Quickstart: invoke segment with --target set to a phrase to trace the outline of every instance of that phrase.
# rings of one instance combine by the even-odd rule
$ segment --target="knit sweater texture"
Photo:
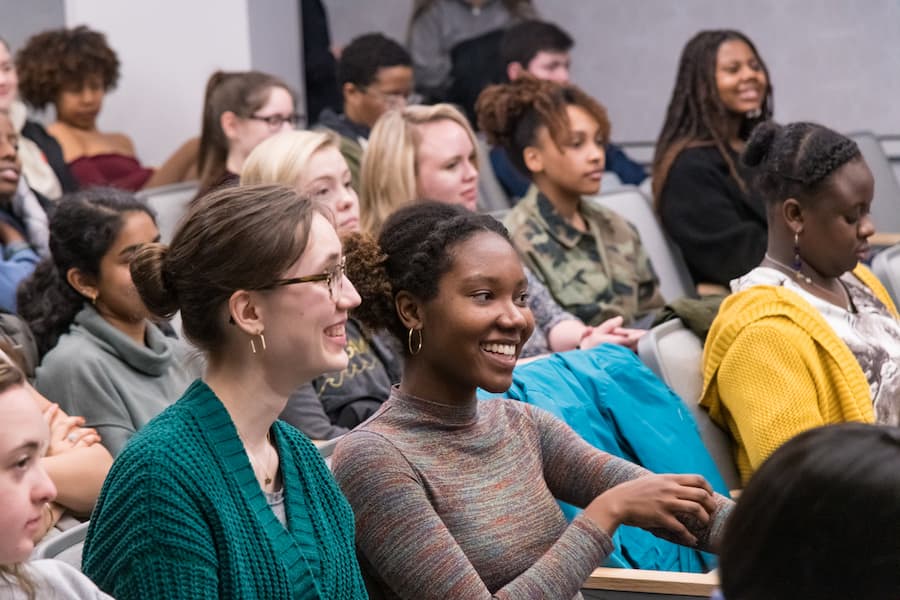
[[[445,406],[407,395],[394,388],[391,397],[371,419],[340,440],[332,460],[336,477],[354,510],[361,561],[373,584],[385,598],[446,599],[564,599],[580,597],[581,585],[594,568],[600,565],[613,548],[608,534],[582,513],[568,524],[556,499],[584,508],[599,494],[617,484],[649,473],[644,469],[591,447],[566,425],[542,409],[507,399],[475,401],[458,406]],[[716,539],[732,503],[718,495],[719,507],[706,529],[685,521],[705,546]]]
[[[726,298],[707,338],[704,350],[704,387],[700,401],[715,422],[730,431],[734,441],[736,462],[744,484],[769,455],[784,443],[803,431],[824,425],[853,421],[874,423],[874,414],[868,381],[854,355],[815,308],[797,293],[780,286],[755,286]],[[853,272],[896,317],[898,313],[885,289],[869,270],[860,264]]]
[[[91,520],[83,555],[83,570],[103,589],[120,600],[155,598],[357,599],[367,597],[355,555],[353,515],[318,452],[308,439],[283,421],[276,422],[269,433],[279,453],[288,526],[282,526],[268,505],[231,418],[221,402],[206,384],[198,379],[182,397],[133,437],[115,462],[107,478]]]
[[[101,436],[102,443],[115,458],[131,436],[182,395],[190,383],[202,373],[203,361],[199,355],[192,356],[189,347],[181,341],[166,337],[156,326],[148,322],[145,338],[147,344],[140,346],[125,334],[111,325],[91,305],[86,305],[76,316],[70,330],[60,338],[56,346],[46,354],[36,372],[36,389],[71,415],[85,417],[87,427],[95,428]]]

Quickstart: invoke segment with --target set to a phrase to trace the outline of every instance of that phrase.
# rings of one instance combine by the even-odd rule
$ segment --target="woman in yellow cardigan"
[[[724,302],[707,338],[704,354],[704,389],[700,401],[713,419],[733,434],[737,465],[744,483],[773,451],[800,432],[821,425],[851,421],[900,425],[900,324],[896,308],[877,279],[859,262],[868,256],[868,239],[875,231],[869,213],[874,187],[872,175],[853,141],[825,127],[809,123],[794,123],[782,127],[768,121],[755,129],[741,159],[754,170],[753,189],[767,203],[768,249],[760,266],[731,283],[734,294]]]

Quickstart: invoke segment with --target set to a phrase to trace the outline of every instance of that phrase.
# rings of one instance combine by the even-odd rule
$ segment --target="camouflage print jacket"
[[[662,307],[664,303],[659,287],[659,282],[635,228],[617,213],[588,201],[582,201],[580,209],[589,231],[580,232],[564,221],[547,198],[532,186],[528,193],[511,211],[504,222],[524,262],[547,287],[561,306],[588,324],[596,325],[611,317],[622,315],[628,324]]]

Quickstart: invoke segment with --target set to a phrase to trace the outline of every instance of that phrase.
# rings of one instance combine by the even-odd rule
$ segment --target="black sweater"
[[[664,228],[681,250],[695,283],[716,283],[727,287],[730,280],[749,272],[762,261],[767,245],[767,224],[764,206],[760,200],[744,193],[730,173],[723,157],[714,146],[706,146],[684,149],[675,159],[662,190],[661,201],[661,218]],[[731,158],[739,165],[739,157],[733,152]]]

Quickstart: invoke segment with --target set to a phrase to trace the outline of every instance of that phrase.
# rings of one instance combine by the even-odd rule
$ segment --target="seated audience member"
[[[313,439],[329,439],[345,433],[369,417],[389,395],[391,386],[399,381],[401,360],[388,340],[364,330],[351,315],[346,324],[348,366],[338,373],[319,375],[292,393],[280,418],[295,426]],[[268,139],[257,146],[246,160],[241,178],[241,185],[269,183],[287,185],[327,207],[332,212],[339,237],[359,231],[359,202],[351,183],[350,170],[340,151],[340,142],[336,133],[327,130],[286,132]]]
[[[500,58],[506,78],[510,81],[514,81],[526,73],[540,79],[566,84],[570,81],[571,50],[574,44],[572,38],[554,23],[535,20],[528,20],[511,27],[506,31],[501,41]],[[523,198],[532,182],[527,175],[516,168],[501,147],[491,149],[490,158],[491,164],[504,191],[512,198]],[[629,158],[622,149],[608,142],[605,146],[605,169],[615,173],[623,183],[637,185],[647,177],[643,167]]]
[[[25,381],[23,385],[50,427],[49,445],[40,460],[44,469],[57,489],[57,496],[41,513],[41,523],[35,532],[34,541],[40,540],[57,524],[64,515],[70,515],[79,519],[88,517],[95,504],[104,480],[112,462],[111,454],[99,443],[100,438],[94,429],[84,427],[84,418],[76,416],[70,417],[56,405],[50,402]],[[22,367],[21,356],[7,340],[0,338],[0,363],[11,365],[17,369]],[[72,519],[67,525],[78,522]]]
[[[732,501],[713,493],[706,481],[698,475],[657,475],[591,447],[563,423],[540,409],[510,399],[477,400],[476,388],[499,393],[509,388],[517,356],[535,324],[527,303],[527,278],[502,225],[492,218],[442,203],[422,203],[402,208],[387,221],[377,243],[369,237],[347,239],[348,265],[363,297],[356,316],[370,327],[388,330],[406,347],[403,377],[377,414],[342,438],[333,457],[335,475],[355,512],[358,549],[375,589],[387,598],[577,598],[582,583],[612,550],[611,536],[622,523],[650,528],[677,542],[714,548]],[[586,508],[568,525],[556,499]]]
[[[97,429],[103,444],[115,457],[132,434],[179,397],[199,370],[199,361],[190,358],[187,344],[165,336],[152,321],[132,282],[128,267],[138,247],[158,240],[159,234],[151,210],[129,193],[112,189],[95,188],[73,195],[60,204],[50,223],[50,244],[52,259],[44,260],[18,290],[19,312],[33,330],[42,359],[36,375],[36,388],[70,414],[83,416],[88,426]]]
[[[119,61],[115,52],[108,46],[105,35],[81,25],[75,28],[50,30],[32,36],[16,56],[21,96],[26,102],[38,110],[53,104],[57,120],[46,129],[59,142],[66,165],[80,187],[109,186],[132,191],[157,185],[153,169],[142,166],[136,157],[133,141],[123,133],[105,133],[98,130],[97,121],[105,95],[116,87],[119,76]]]
[[[679,247],[695,282],[727,286],[732,279],[748,272],[761,261],[766,247],[766,210],[761,200],[748,190],[746,173],[739,161],[739,155],[754,126],[772,115],[773,100],[768,71],[752,42],[740,32],[729,30],[701,31],[689,41],[682,52],[675,84],[656,148],[652,171],[654,200],[664,228]]]
[[[46,198],[54,200],[60,197],[64,191],[69,192],[77,190],[77,186],[62,158],[62,152],[56,140],[47,134],[42,125],[27,119],[27,110],[24,105],[18,98],[18,78],[15,65],[7,42],[0,37],[0,113],[8,114],[19,137],[19,153],[22,164],[22,170],[30,187]]]
[[[492,144],[502,146],[519,169],[530,174],[534,187],[512,210],[505,220],[513,242],[526,264],[547,287],[560,305],[586,323],[594,325],[620,315],[626,323],[649,324],[654,312],[664,304],[657,278],[635,228],[615,212],[583,198],[599,192],[604,166],[604,148],[608,140],[609,124],[603,107],[577,87],[522,76],[513,83],[488,87],[478,101],[479,123]]]
[[[16,313],[16,290],[19,284],[33,272],[40,259],[28,239],[28,230],[20,212],[16,210],[19,199],[21,163],[17,151],[19,137],[7,115],[0,112],[0,245],[2,245],[2,257],[0,257],[0,310]],[[31,209],[37,215],[47,218],[41,206],[37,205]]]
[[[296,113],[296,98],[293,91],[278,78],[258,71],[236,72],[217,71],[210,76],[206,88],[197,166],[200,182],[197,199],[215,188],[237,185],[246,156],[262,141],[280,132],[292,130],[298,125],[300,116]]]
[[[413,106],[386,114],[375,127],[363,163],[362,228],[375,236],[389,216],[402,206],[424,199],[460,205],[471,211],[476,209],[479,172],[475,136],[467,120],[456,108],[445,103],[432,106]],[[622,317],[613,317],[595,327],[588,327],[580,320],[560,307],[545,286],[526,268],[529,285],[529,306],[535,316],[537,328],[523,349],[522,357],[580,348],[587,349],[604,342],[624,345],[634,349],[643,331],[622,328]]]
[[[98,590],[90,580],[75,569],[62,561],[50,560],[29,561],[37,535],[43,526],[57,491],[42,459],[43,454],[54,442],[46,421],[26,388],[23,374],[9,362],[0,359],[0,420],[4,425],[0,430],[0,458],[3,466],[0,470],[0,498],[3,508],[0,524],[3,532],[0,536],[0,597],[16,600],[47,598],[66,600],[105,599],[110,597]]]
[[[709,410],[711,418],[732,433],[738,467],[744,482],[776,448],[802,431],[821,425],[850,421],[900,425],[900,326],[896,309],[879,281],[861,263],[868,254],[867,240],[875,231],[869,212],[873,196],[873,178],[855,142],[823,126],[809,123],[794,123],[781,127],[769,122],[757,126],[742,156],[744,164],[755,168],[751,186],[766,202],[768,221],[768,247],[760,266],[732,282],[733,294],[724,301],[708,335],[704,353],[704,390],[700,403]]]
[[[401,45],[379,33],[371,33],[355,38],[345,47],[338,62],[338,80],[343,98],[343,114],[337,114],[327,107],[319,116],[320,125],[341,135],[340,149],[350,169],[354,189],[359,190],[359,176],[361,160],[371,129],[380,116],[388,110],[406,106],[413,88],[413,74],[410,56]]]
[[[416,89],[430,100],[440,101],[445,100],[452,85],[451,76],[452,65],[451,52],[460,43],[509,26],[524,19],[534,18],[536,14],[530,0],[415,0],[410,18],[407,44],[413,61]]]
[[[277,420],[291,390],[321,374],[347,367],[344,330],[348,310],[359,304],[359,296],[344,275],[341,242],[322,210],[287,186],[242,186],[223,189],[204,196],[191,207],[169,247],[153,243],[139,250],[130,268],[142,298],[155,314],[162,318],[181,310],[185,334],[206,355],[209,367],[178,401],[137,434],[114,463],[92,518],[84,550],[83,570],[106,591],[121,600],[159,598],[366,599],[366,594],[355,552],[353,514],[315,446],[294,428]]]
[[[814,429],[789,441],[765,461],[744,490],[723,535],[720,567],[722,592],[727,600],[845,600],[853,598],[869,600],[894,600],[900,597],[900,545],[897,534],[900,526],[900,428],[847,423]]]

